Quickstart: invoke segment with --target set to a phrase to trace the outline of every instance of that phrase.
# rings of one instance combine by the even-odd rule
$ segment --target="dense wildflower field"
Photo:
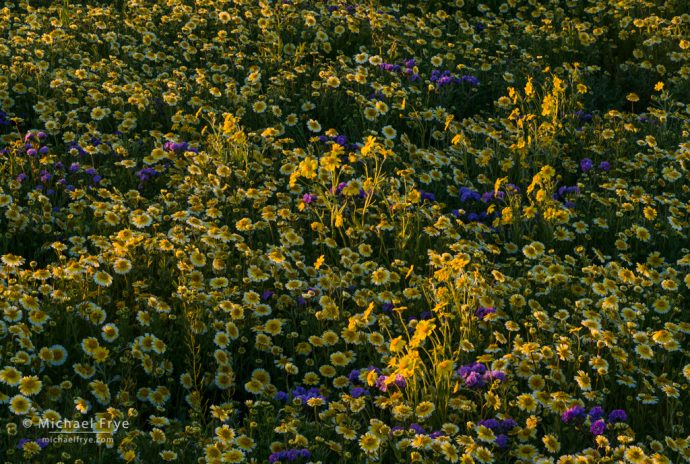
[[[208,0],[18,1],[3,1],[0,18],[0,462],[11,463],[505,463],[680,463],[690,461],[690,19],[685,0],[476,0],[426,1]]]

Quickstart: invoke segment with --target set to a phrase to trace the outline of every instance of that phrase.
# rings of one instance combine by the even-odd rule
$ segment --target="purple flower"
[[[312,194],[308,193],[305,193],[302,198],[302,201],[306,204],[308,205],[312,203],[316,198],[316,196]]]
[[[436,201],[435,196],[432,192],[426,192],[422,190],[419,190],[420,195],[422,201],[427,201],[432,202]]]
[[[262,293],[261,297],[262,301],[266,301],[270,299],[273,296],[274,292],[270,290],[266,290]]]
[[[600,419],[604,416],[604,411],[602,407],[600,406],[596,406],[592,408],[591,408],[588,414],[590,418],[592,421],[596,421]]]
[[[406,387],[406,381],[404,377],[400,374],[396,374],[394,382],[396,386],[400,389],[402,389]]]
[[[507,418],[501,422],[501,428],[504,433],[506,433],[510,431],[518,425],[516,421],[515,420],[511,418]]]
[[[563,412],[561,418],[564,423],[569,424],[581,422],[584,418],[585,410],[582,406],[576,405]]]
[[[27,151],[27,155],[32,156],[36,156],[37,154],[37,150],[33,148],[29,148]]]
[[[493,191],[486,191],[488,192],[484,192],[481,196],[481,201],[485,203],[489,202],[494,196],[494,195]]]
[[[480,82],[478,78],[474,76],[470,75],[469,75],[462,76],[462,82],[467,83],[472,86],[478,86]]]
[[[355,369],[351,371],[348,376],[348,380],[352,383],[358,382],[359,380],[360,371],[356,369]]]
[[[608,422],[612,423],[623,422],[627,422],[628,418],[628,417],[625,411],[621,409],[617,409],[612,411],[611,411],[608,416]]]
[[[76,162],[73,162],[69,167],[69,172],[74,173],[80,170],[80,164]]]
[[[592,169],[593,165],[592,159],[588,158],[583,158],[580,162],[580,167],[583,172],[587,172]]]
[[[577,118],[578,117],[579,121],[581,124],[588,123],[592,121],[592,114],[588,113],[586,113],[582,110],[577,110],[574,114]]]
[[[300,458],[304,458],[307,459],[311,457],[311,454],[306,448],[300,449],[292,448],[294,449],[285,450],[277,452],[271,453],[268,458],[269,463],[283,462],[290,461],[294,461]]]
[[[160,174],[155,169],[151,167],[146,167],[135,173],[139,178],[141,182],[145,182],[149,180],[151,178]]]
[[[607,161],[602,161],[599,166],[599,170],[600,169],[605,172],[608,172],[611,168],[611,166],[609,162]]]
[[[488,314],[492,314],[496,312],[495,308],[491,307],[479,307],[475,312],[476,317],[480,320],[483,320]]]
[[[470,189],[466,187],[461,187],[459,190],[460,197],[460,201],[464,203],[464,202],[472,200],[479,201],[481,198],[479,193]]]
[[[368,394],[367,390],[361,387],[355,387],[350,390],[350,394],[353,398],[357,398]]]
[[[498,380],[502,382],[505,382],[507,378],[505,374],[501,371],[495,370],[494,370],[486,372],[483,376],[483,381],[488,382],[494,380]]]
[[[416,423],[412,423],[411,425],[410,423],[409,429],[413,430],[415,433],[416,434],[423,434],[425,433],[425,429],[420,425]]]
[[[598,436],[603,434],[606,428],[606,425],[603,419],[599,419],[591,424],[590,429],[590,431],[593,435]]]
[[[27,443],[31,442],[32,440],[24,438],[23,438],[19,440],[17,447],[19,449],[23,449],[23,446]]]
[[[465,378],[465,383],[467,387],[472,388],[476,387],[480,387],[484,385],[483,379],[482,379],[481,375],[476,372],[473,371],[468,374]]]
[[[387,391],[387,387],[386,382],[388,378],[388,377],[384,375],[380,375],[377,379],[375,385],[380,391],[385,392]]]
[[[496,431],[500,428],[500,424],[496,419],[490,418],[491,419],[481,420],[478,424],[479,426],[483,426],[490,429],[494,431]]]
[[[501,434],[497,436],[495,440],[495,444],[500,448],[505,448],[508,444],[508,436],[504,434]]]

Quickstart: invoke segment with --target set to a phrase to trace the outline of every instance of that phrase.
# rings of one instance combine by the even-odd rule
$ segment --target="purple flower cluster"
[[[42,131],[34,132],[30,131],[25,134],[24,139],[24,147],[25,153],[29,156],[34,157],[38,157],[38,155],[45,155],[49,153],[49,147],[42,144],[47,137],[47,134]]]
[[[612,424],[623,422],[627,422],[628,418],[626,412],[621,409],[612,410],[605,421],[604,418],[605,414],[603,408],[599,406],[592,407],[588,414],[591,422],[590,431],[593,435],[597,436],[601,435],[606,431],[607,423]]]
[[[375,385],[381,392],[386,392],[391,385],[395,385],[397,387],[401,390],[405,388],[407,384],[405,379],[401,374],[396,374],[394,380],[392,384],[387,384],[389,377],[384,375],[379,375],[376,381]]]
[[[606,428],[606,424],[604,420],[600,419],[593,422],[592,423],[590,427],[590,431],[593,435],[597,436],[601,435],[605,432]]]
[[[495,308],[493,307],[479,307],[475,312],[476,317],[480,320],[483,320],[488,314],[492,314],[496,312]]]
[[[71,191],[75,190],[74,182],[82,180],[76,175],[89,175],[87,188],[100,184],[103,178],[93,166],[83,170],[79,162],[73,162],[66,168],[62,161],[56,161],[49,167],[45,167],[39,170],[34,178],[38,183],[34,185],[34,189],[38,191],[44,191],[46,195],[51,196],[55,195],[57,187],[62,187],[67,191]],[[24,148],[25,152],[28,156],[37,157],[48,154],[50,150],[48,146],[42,145],[47,136],[46,132],[40,131],[30,131],[25,134],[24,139]],[[24,183],[29,177],[28,173],[21,172],[16,178],[17,182]],[[71,145],[71,148],[78,148],[79,153],[87,154],[87,152],[77,145]],[[101,143],[98,141],[91,141],[94,143]],[[71,182],[67,179],[71,178]]]
[[[419,78],[419,74],[415,73],[414,69],[416,65],[416,60],[413,58],[409,58],[411,59],[404,60],[402,65],[396,64],[387,63],[383,63],[379,64],[379,68],[385,71],[397,73],[401,73],[407,76],[410,81],[417,81]]]
[[[25,444],[34,442],[38,444],[41,449],[43,449],[47,447],[50,441],[46,438],[41,438],[34,440],[23,438],[19,440],[17,447],[18,449],[22,449],[26,445]]]
[[[481,420],[478,424],[479,426],[483,426],[493,431],[496,435],[495,444],[500,448],[505,448],[508,444],[509,438],[507,434],[514,429],[518,424],[513,418],[508,418],[503,420],[491,419]]]
[[[435,83],[437,88],[444,87],[453,84],[457,85],[460,84],[467,84],[474,87],[479,85],[479,81],[477,77],[470,75],[464,75],[460,77],[451,75],[453,74],[448,69],[442,72],[438,70],[432,70],[430,78],[430,82]]]
[[[191,151],[198,154],[198,149],[192,147],[185,141],[177,143],[172,141],[168,141],[163,145],[164,150],[179,153],[183,153],[187,151]]]
[[[309,399],[315,398],[319,398],[326,402],[326,398],[322,395],[319,389],[314,387],[308,389],[308,390],[301,386],[297,386],[291,393],[291,395],[283,391],[278,391],[274,396],[274,400],[286,402],[292,397],[294,399],[298,399],[302,404],[306,404]]]
[[[621,409],[617,409],[611,411],[608,416],[608,420],[610,423],[627,422],[628,418],[628,417],[625,411]]]
[[[348,375],[348,379],[352,385],[359,383],[360,370],[356,369],[353,369]]]
[[[520,193],[520,188],[513,184],[506,184],[504,187],[505,190],[497,190],[499,191],[490,190],[485,192],[480,196],[480,200],[484,203],[487,203],[493,200],[502,200],[508,195],[516,195]]]
[[[578,195],[580,191],[578,186],[561,186],[553,195],[554,200],[563,202],[567,208],[574,208],[576,204],[572,201],[572,197]]]
[[[568,409],[562,413],[561,418],[562,421],[567,424],[580,424],[585,421],[586,416],[586,412],[584,407],[577,405]]]
[[[415,432],[415,434],[419,435],[420,434],[425,434],[426,432],[424,428],[420,425],[416,423],[412,423],[411,425],[410,423],[409,429]]]
[[[594,167],[594,163],[591,159],[586,157],[586,158],[581,159],[580,164],[580,168],[582,172],[588,172]],[[606,161],[602,161],[599,165],[599,169],[604,172],[610,171],[611,166],[610,162]]]
[[[497,208],[495,212],[490,215],[487,211],[488,207],[487,204],[492,201],[501,201],[505,199],[506,195],[514,195],[519,194],[520,189],[513,184],[505,184],[504,189],[497,192],[491,190],[482,194],[465,186],[459,188],[459,198],[461,203],[468,204],[464,209],[474,209],[479,211],[465,211],[462,215],[459,210],[453,210],[452,213],[455,217],[468,223],[477,222],[488,222],[499,215],[501,208]]]
[[[626,412],[621,409],[612,410],[609,414],[607,420],[604,419],[605,413],[604,409],[600,406],[592,407],[586,414],[585,408],[576,405],[563,412],[560,419],[566,424],[577,425],[583,424],[588,417],[590,421],[590,425],[589,429],[592,434],[596,436],[602,435],[607,430],[607,423],[612,424],[620,422],[626,422],[628,418]]]
[[[309,205],[312,203],[316,200],[316,196],[310,193],[305,193],[302,198],[302,200],[304,204]]]
[[[159,175],[160,174],[157,170],[152,167],[145,167],[139,171],[135,173],[139,178],[140,182],[140,187],[149,180]]]
[[[295,461],[300,458],[308,459],[311,457],[311,453],[305,448],[299,449],[294,448],[287,450],[271,453],[268,458],[269,463],[285,462],[290,461],[290,462]]]
[[[421,197],[421,201],[435,202],[436,200],[435,194],[431,192],[427,192],[420,189],[418,191]]]
[[[463,379],[466,387],[471,388],[481,388],[492,382],[494,380],[498,380],[502,382],[506,381],[506,375],[502,371],[494,370],[490,370],[483,364],[476,362],[470,364],[464,365],[457,370],[457,374]]]
[[[476,201],[481,201],[481,196],[478,192],[471,189],[463,186],[464,187],[460,187],[459,192],[460,202],[465,203],[473,200]]]
[[[347,136],[341,134],[334,136],[329,136],[323,135],[319,136],[319,140],[323,143],[326,144],[334,142],[346,149],[346,150],[353,151],[357,150],[360,146],[356,143],[352,144],[348,143]]]

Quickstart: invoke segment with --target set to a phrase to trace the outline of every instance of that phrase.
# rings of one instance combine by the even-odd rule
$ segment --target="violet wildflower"
[[[580,162],[580,167],[583,172],[587,172],[592,169],[593,165],[592,159],[588,158],[583,158]]]
[[[563,422],[567,424],[571,424],[578,423],[584,420],[585,410],[582,406],[576,405],[563,412],[561,418]]]
[[[497,436],[495,440],[495,444],[500,448],[505,448],[508,444],[508,436],[504,434],[501,434]]]
[[[612,423],[623,422],[627,422],[628,418],[628,417],[625,411],[621,409],[617,409],[612,411],[611,411],[608,416],[608,422]]]
[[[407,384],[405,378],[400,374],[396,374],[395,378],[394,383],[399,389],[403,389],[405,388]]]
[[[386,392],[388,387],[386,383],[388,377],[384,375],[380,375],[377,379],[375,385],[380,391],[385,392]]]
[[[409,429],[414,431],[416,435],[417,434],[423,434],[425,433],[425,429],[420,425],[416,423],[412,423],[411,425],[410,423]]]
[[[476,317],[480,320],[483,320],[487,315],[492,314],[496,312],[495,308],[491,307],[479,307],[475,312]]]
[[[592,421],[596,421],[600,419],[604,416],[604,411],[602,407],[600,406],[596,406],[591,408],[588,414],[588,415]]]
[[[603,434],[606,428],[606,424],[605,424],[604,420],[600,419],[591,424],[590,429],[590,431],[593,435],[598,436]]]

